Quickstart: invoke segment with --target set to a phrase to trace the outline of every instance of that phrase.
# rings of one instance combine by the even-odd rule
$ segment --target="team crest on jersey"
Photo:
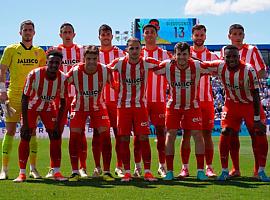
[[[34,53],[37,58],[39,54],[38,51],[35,51]]]

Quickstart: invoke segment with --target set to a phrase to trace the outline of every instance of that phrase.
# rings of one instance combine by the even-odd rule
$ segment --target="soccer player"
[[[62,64],[60,68],[61,72],[67,73],[75,63],[83,62],[83,57],[84,49],[82,45],[79,45],[74,43],[74,39],[76,35],[74,28],[72,24],[65,22],[67,23],[63,23],[60,27],[60,31],[59,35],[62,40],[62,44],[60,44],[57,46],[51,48],[61,51],[63,55]],[[80,162],[80,168],[79,173],[82,178],[84,178],[88,177],[86,170],[87,150],[87,143],[86,134],[82,131],[81,138],[81,144],[82,146],[79,158]],[[66,104],[66,113],[63,115],[67,117],[68,111],[70,114],[71,103],[75,94],[75,90],[74,86],[70,84],[68,90],[68,98]],[[46,176],[46,178],[52,178],[54,173],[51,168]]]
[[[217,61],[212,65],[217,67],[217,75],[223,84],[225,91],[225,103],[222,114],[222,119],[221,123],[222,129],[219,146],[221,163],[222,165],[222,172],[218,179],[219,180],[224,181],[229,177],[228,162],[229,151],[231,147],[230,143],[233,135],[237,135],[239,131],[243,119],[244,119],[249,132],[254,138],[253,148],[255,148],[257,152],[258,170],[258,179],[265,182],[269,182],[270,178],[266,176],[264,169],[265,168],[268,150],[268,143],[266,133],[266,117],[260,102],[259,89],[259,81],[257,77],[256,71],[252,65],[239,59],[239,52],[237,47],[233,45],[229,45],[224,48],[224,61]]]
[[[108,83],[103,90],[103,95],[106,105],[108,113],[110,120],[111,128],[112,126],[114,132],[116,144],[115,143],[115,148],[117,160],[116,164],[115,173],[118,177],[123,177],[122,164],[120,153],[119,138],[117,134],[117,102],[118,94]],[[99,61],[103,64],[108,64],[118,57],[122,57],[126,54],[122,50],[117,47],[112,45],[112,41],[113,37],[112,33],[112,29],[108,24],[104,24],[100,26],[99,31],[100,48],[99,49]],[[93,175],[95,177],[101,176],[100,158],[101,154],[100,145],[100,136],[95,129],[94,132],[92,143],[93,156],[95,161],[95,167]],[[118,80],[117,73],[113,72],[115,82]],[[109,149],[105,152],[110,152],[111,155],[111,149]],[[106,141],[110,141],[110,138],[107,138]],[[107,145],[106,147],[108,148],[111,146]],[[105,155],[102,156],[105,158]],[[104,154],[104,152],[101,153]]]
[[[72,174],[69,179],[69,181],[78,181],[79,179],[78,162],[81,145],[81,137],[80,135],[84,129],[87,117],[90,116],[91,126],[97,130],[101,138],[101,152],[103,152],[103,171],[104,169],[103,180],[110,181],[114,180],[110,172],[111,152],[110,127],[110,123],[105,103],[102,97],[102,91],[105,86],[111,79],[110,70],[104,65],[98,62],[99,52],[98,47],[89,45],[85,48],[84,57],[84,63],[79,63],[73,66],[71,70],[67,73],[68,78],[68,82],[75,86],[76,95],[71,105],[69,150],[72,169]]]
[[[204,172],[204,158],[205,148],[202,130],[202,117],[201,110],[199,106],[199,98],[198,93],[200,77],[204,75],[210,73],[209,69],[205,69],[199,61],[191,59],[190,54],[190,46],[184,42],[180,42],[175,45],[174,50],[174,61],[169,60],[163,61],[160,65],[160,69],[154,72],[156,73],[164,75],[168,81],[169,87],[169,99],[167,103],[165,120],[167,131],[165,144],[166,152],[167,175],[163,180],[171,180],[174,178],[173,171],[173,165],[175,150],[175,141],[177,134],[177,130],[181,128],[184,130],[183,137],[190,142],[190,138],[192,135],[195,142],[195,152],[197,163],[197,180],[207,180],[207,177]]]
[[[158,76],[152,71],[148,71],[148,81],[146,93],[148,114],[152,125],[154,125],[157,138],[157,146],[159,161],[158,174],[162,177],[166,177],[165,160],[165,120],[166,94],[167,84],[166,80],[164,76]],[[142,50],[143,57],[151,57],[161,61],[171,58],[172,56],[169,52],[157,46],[156,42],[157,36],[157,27],[151,24],[148,24],[143,27],[143,34],[145,41],[145,45]],[[134,176],[138,177],[141,176],[141,167],[140,163],[141,159],[140,143],[138,137],[134,135],[134,151],[135,165]]]
[[[139,39],[135,38],[130,38],[127,42],[127,56],[114,60],[109,66],[114,70],[119,72],[119,86],[120,84],[119,92],[117,110],[117,118],[118,134],[120,138],[120,144],[121,156],[125,171],[124,176],[121,181],[128,182],[132,180],[132,177],[130,171],[130,150],[129,146],[130,140],[130,134],[132,130],[139,138],[144,166],[144,179],[147,181],[156,181],[156,180],[150,170],[151,162],[151,150],[148,136],[149,132],[148,114],[147,113],[145,92],[147,87],[147,80],[149,68],[157,67],[160,61],[150,58],[144,58],[140,55],[141,51],[141,44]]]
[[[17,122],[20,122],[21,112],[21,98],[25,79],[31,70],[40,66],[44,66],[46,62],[46,56],[44,51],[41,47],[33,46],[33,38],[35,34],[35,28],[34,23],[30,20],[26,20],[21,23],[20,28],[20,34],[22,38],[21,42],[17,44],[13,44],[6,47],[0,62],[0,99],[1,103],[6,103],[4,102],[9,101],[10,106],[14,108],[17,112],[11,117],[7,116],[5,121],[6,125],[6,132],[3,139],[2,146],[2,169],[0,175],[0,180],[7,179],[8,177],[8,166],[10,154],[11,154],[13,138],[15,134],[16,130],[16,126]],[[36,136],[32,135],[30,142],[30,176],[34,178],[41,178],[41,177],[36,169],[36,161],[37,145]],[[5,84],[6,77],[5,76],[8,69],[10,76],[10,84],[8,90],[6,89]]]
[[[37,118],[40,117],[48,133],[50,140],[50,150],[51,166],[54,173],[53,178],[58,181],[63,181],[68,180],[60,173],[61,151],[61,134],[63,130],[64,122],[63,124],[65,105],[65,98],[67,94],[67,82],[65,82],[66,78],[65,74],[59,70],[63,57],[62,53],[56,50],[52,50],[47,55],[47,66],[42,67],[32,70],[28,75],[25,84],[22,97],[22,109],[23,123],[21,129],[21,140],[19,146],[19,162],[20,172],[18,177],[12,181],[17,182],[22,182],[26,180],[26,166],[29,154],[29,143],[32,133],[36,128]],[[56,107],[55,99],[59,96],[60,100],[60,108]]]
[[[200,78],[200,85],[198,93],[200,102],[200,106],[202,113],[202,129],[205,145],[206,176],[211,177],[216,176],[213,170],[212,163],[214,151],[214,147],[211,135],[212,134],[212,130],[214,126],[214,108],[213,97],[212,93],[211,76],[207,75]],[[203,25],[195,25],[192,29],[192,34],[193,46],[190,47],[191,56],[194,58],[197,58],[203,61],[217,60],[218,56],[208,50],[204,45],[206,38],[206,27]],[[187,139],[187,134],[184,134],[182,140],[181,147],[182,169],[179,175],[181,177],[185,177],[189,176],[189,168],[188,166],[190,154],[190,140],[189,142],[190,135]]]
[[[244,39],[245,35],[243,26],[239,24],[232,24],[229,28],[229,32],[228,37],[231,41],[231,44],[236,46],[237,47],[239,51],[240,59],[247,63],[249,63],[257,70],[258,76],[259,79],[267,77],[266,76],[266,66],[264,62],[261,53],[257,48],[258,47],[247,44],[244,43]],[[240,147],[239,136],[238,134],[234,134],[231,138],[231,147],[230,152],[233,165],[233,167],[231,171],[230,172],[230,176],[235,177],[239,176],[241,175],[240,171],[239,162],[239,153]],[[258,177],[258,155],[257,151],[255,147],[255,136],[251,134],[250,133],[252,141],[252,146],[255,159],[254,172],[254,177]],[[221,54],[222,57],[224,53],[222,49]]]

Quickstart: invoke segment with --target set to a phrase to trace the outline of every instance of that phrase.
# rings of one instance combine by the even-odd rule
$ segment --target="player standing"
[[[243,118],[244,119],[249,132],[254,138],[253,148],[256,149],[257,153],[255,158],[258,162],[258,179],[265,182],[269,182],[270,180],[266,175],[264,169],[265,168],[268,150],[268,143],[266,133],[266,117],[260,102],[259,87],[259,81],[257,77],[256,71],[253,66],[240,60],[238,48],[233,45],[229,45],[224,48],[224,61],[218,61],[212,65],[217,66],[217,75],[224,86],[226,98],[222,114],[222,122],[221,120],[222,129],[219,146],[220,152],[220,156],[222,167],[222,173],[217,179],[223,181],[229,177],[228,164],[228,158],[231,145],[231,140],[233,135],[238,135]]]
[[[117,112],[117,120],[118,132],[120,139],[120,144],[121,156],[125,171],[122,181],[129,182],[132,178],[130,171],[130,150],[129,146],[130,142],[130,134],[132,130],[139,138],[144,166],[144,173],[145,171],[144,179],[148,181],[154,181],[156,180],[150,170],[151,162],[151,150],[148,136],[149,132],[148,113],[147,113],[145,92],[147,85],[148,70],[158,65],[159,61],[152,59],[143,58],[140,54],[141,52],[141,44],[139,39],[135,38],[130,38],[127,42],[127,56],[114,60],[109,66],[114,70],[119,72],[119,82],[120,86],[118,99]]]
[[[36,129],[37,118],[40,117],[48,133],[50,140],[50,150],[51,166],[53,170],[53,178],[58,181],[63,181],[68,180],[60,173],[61,155],[61,135],[64,125],[64,119],[67,91],[67,82],[65,82],[66,78],[65,74],[58,70],[62,61],[62,53],[52,49],[47,55],[47,66],[42,67],[32,70],[28,75],[26,80],[22,97],[22,107],[23,123],[21,129],[21,140],[19,146],[19,160],[20,172],[18,177],[13,182],[22,182],[26,180],[25,171],[30,149],[29,148],[29,142],[33,131],[34,133]],[[60,98],[60,108],[58,108],[55,102],[55,98]]]
[[[68,77],[68,82],[75,86],[76,94],[71,106],[70,133],[69,149],[72,168],[72,174],[69,179],[69,181],[78,181],[79,179],[78,160],[81,147],[81,139],[80,135],[84,128],[87,117],[90,116],[91,126],[97,130],[101,138],[101,151],[104,152],[103,156],[104,174],[103,176],[104,180],[109,181],[114,180],[110,172],[111,153],[110,148],[111,150],[110,129],[110,123],[105,103],[102,97],[102,91],[105,86],[110,80],[111,76],[107,67],[104,65],[98,62],[99,52],[98,47],[89,45],[85,48],[84,57],[84,63],[78,63],[71,69],[67,75]]]
[[[231,44],[236,46],[239,50],[240,59],[247,63],[249,63],[256,69],[258,74],[258,78],[261,79],[266,77],[266,66],[263,59],[261,54],[257,47],[255,46],[244,43],[244,39],[245,35],[243,26],[239,24],[232,24],[229,28],[229,32],[228,37],[231,41]],[[231,138],[231,142],[230,146],[231,146],[230,152],[233,165],[233,169],[229,172],[231,177],[236,177],[241,175],[239,165],[239,153],[240,147],[239,136],[238,134],[234,134]],[[254,147],[256,146],[255,137],[253,134],[250,134],[252,141],[252,146],[255,159],[254,172],[254,177],[258,177],[258,171],[259,165],[258,160],[257,149]],[[224,53],[222,49],[221,54],[222,57]]]
[[[158,173],[161,177],[166,177],[165,154],[165,118],[166,96],[167,83],[164,76],[159,76],[154,73],[150,70],[148,73],[148,81],[146,93],[148,114],[151,124],[155,126],[155,131],[157,138],[157,146],[159,162]],[[161,61],[171,58],[172,56],[169,52],[157,46],[156,39],[157,41],[158,34],[156,26],[148,24],[143,27],[143,36],[145,40],[145,45],[142,50],[143,57],[151,57]],[[140,143],[137,136],[134,136],[134,151],[135,165],[134,176],[141,176],[141,167],[140,163],[141,159]]]
[[[21,98],[26,77],[31,70],[40,66],[44,66],[46,62],[46,56],[44,51],[41,47],[33,46],[33,38],[35,34],[35,28],[34,23],[30,20],[26,20],[21,23],[20,28],[20,34],[22,38],[21,42],[17,44],[13,44],[6,47],[0,62],[0,99],[1,103],[6,103],[4,102],[9,101],[10,106],[14,108],[17,112],[11,117],[7,116],[5,121],[6,125],[6,132],[3,139],[2,146],[2,169],[0,175],[0,180],[7,179],[8,177],[8,168],[9,158],[11,153],[13,140],[16,130],[16,126],[20,119],[22,110],[21,109]],[[30,142],[30,176],[34,178],[42,178],[39,174],[36,169],[36,163],[37,145],[36,136],[32,135]],[[6,78],[6,73],[9,69],[10,77],[10,84],[7,92],[5,84]]]
[[[84,49],[82,45],[79,45],[74,43],[74,39],[76,35],[74,28],[72,24],[65,22],[67,23],[63,23],[60,27],[60,31],[59,35],[62,40],[62,44],[60,44],[52,48],[62,52],[63,56],[62,63],[60,70],[65,73],[68,73],[72,66],[77,63],[82,62],[83,62],[83,57]],[[83,130],[80,136],[81,136],[81,150],[79,158],[80,162],[80,168],[79,173],[82,178],[84,178],[88,176],[86,171],[87,149],[87,141],[85,132]],[[70,114],[71,104],[71,103],[75,95],[75,90],[74,86],[70,84],[68,90],[68,98],[66,104],[66,112],[63,116],[67,117],[69,111]],[[51,168],[46,176],[46,178],[52,178],[54,173]]]
[[[106,105],[110,121],[111,126],[113,129],[115,137],[115,148],[117,160],[116,164],[115,173],[118,177],[123,177],[122,164],[120,155],[120,151],[119,138],[117,134],[117,104],[118,94],[108,83],[103,90],[103,95]],[[100,25],[99,32],[100,47],[99,50],[99,62],[107,65],[115,59],[123,56],[126,54],[122,50],[117,47],[112,45],[112,41],[113,37],[112,32],[112,28],[106,24]],[[100,146],[100,135],[94,129],[94,133],[92,142],[92,146],[93,154],[95,162],[95,167],[94,171],[93,176],[96,177],[101,175],[100,158],[101,153]],[[113,74],[115,81],[119,80],[115,71]],[[111,155],[111,149],[108,149],[108,151]],[[104,152],[102,152],[103,158],[105,157]],[[111,147],[108,144],[107,148]],[[108,137],[107,140],[111,140]]]
[[[206,176],[211,177],[216,176],[213,170],[212,163],[214,152],[214,147],[211,134],[212,134],[212,130],[214,126],[214,107],[212,89],[212,85],[210,80],[212,76],[206,75],[200,78],[200,85],[198,93],[200,102],[200,106],[202,113],[202,129],[205,145]],[[190,47],[191,56],[200,60],[205,61],[218,60],[218,56],[208,50],[204,45],[206,38],[206,27],[203,25],[195,25],[192,29],[192,34],[193,46]],[[190,141],[184,136],[188,135],[184,134],[181,145],[181,156],[183,165],[181,171],[179,175],[181,177],[185,177],[189,176],[189,168],[188,166],[190,154]]]
[[[167,131],[165,144],[166,150],[166,155],[167,173],[164,180],[171,180],[174,178],[173,171],[173,164],[175,152],[175,141],[177,134],[177,130],[181,128],[184,130],[183,137],[190,142],[190,138],[192,135],[195,142],[195,152],[197,163],[197,180],[207,180],[207,177],[204,172],[204,160],[205,146],[202,131],[202,117],[201,110],[199,106],[199,95],[198,97],[199,82],[202,75],[209,73],[209,70],[203,68],[202,64],[198,61],[191,59],[190,54],[190,47],[186,42],[176,43],[174,50],[174,61],[168,60],[161,62],[159,70],[155,71],[155,73],[164,75],[168,81],[169,87],[169,99],[167,103],[165,120]]]

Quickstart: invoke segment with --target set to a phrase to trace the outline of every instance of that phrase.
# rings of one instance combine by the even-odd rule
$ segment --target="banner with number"
[[[169,19],[135,19],[134,28],[134,36],[141,40],[142,44],[144,44],[143,31],[143,27],[147,24],[152,24],[156,26],[158,30],[158,34],[157,43],[160,44],[170,44],[180,42],[190,42],[192,41],[191,37],[192,33],[192,27],[197,23],[197,19],[195,18],[173,18]]]

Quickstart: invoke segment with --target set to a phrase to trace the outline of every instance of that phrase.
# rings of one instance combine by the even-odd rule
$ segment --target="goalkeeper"
[[[21,112],[21,100],[24,83],[27,75],[31,70],[40,66],[44,66],[46,62],[46,56],[44,51],[40,47],[32,46],[33,42],[33,38],[35,34],[35,29],[34,24],[31,20],[27,20],[22,22],[20,26],[20,34],[22,39],[20,43],[10,45],[5,48],[4,53],[1,59],[0,64],[0,102],[5,104],[9,99],[9,104],[7,104],[7,109],[10,106],[16,110],[13,116],[6,116],[6,132],[3,139],[2,146],[2,167],[0,175],[0,180],[8,179],[8,169],[9,157],[11,153],[13,137],[14,137],[16,130],[16,126],[17,122],[20,122]],[[31,137],[30,146],[30,176],[34,178],[41,178],[35,167],[36,163],[36,156],[37,148],[36,137]],[[9,88],[7,91],[5,83],[7,70],[10,74],[10,83]]]

